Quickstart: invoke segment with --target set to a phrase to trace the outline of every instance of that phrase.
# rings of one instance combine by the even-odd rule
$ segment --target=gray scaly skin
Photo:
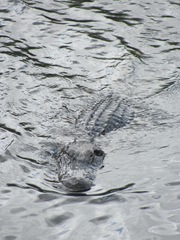
[[[112,95],[108,95],[95,104],[91,110],[83,112],[77,120],[76,123],[76,129],[84,130],[83,133],[82,139],[77,139],[70,143],[66,146],[62,147],[58,154],[56,158],[58,173],[59,180],[64,186],[73,191],[84,191],[88,190],[93,186],[93,182],[96,176],[96,171],[103,166],[103,161],[105,157],[104,151],[94,143],[94,138],[124,126],[130,122],[133,117],[133,113],[126,99],[121,99],[117,96]]]

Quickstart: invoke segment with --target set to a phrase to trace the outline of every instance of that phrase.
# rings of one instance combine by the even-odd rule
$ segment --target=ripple
[[[98,225],[99,224],[106,222],[109,218],[110,220],[110,216],[106,215],[107,216],[98,217],[90,220],[90,222],[91,222]]]
[[[56,240],[60,238],[67,239],[129,239],[133,236],[133,240],[146,239],[179,239],[179,184],[179,90],[180,60],[179,2],[174,0],[160,1],[111,1],[105,0],[69,1],[16,0],[12,1],[1,1],[1,20],[0,93],[0,173],[1,225],[3,232],[1,238],[5,240],[21,239],[33,239]],[[41,157],[42,140],[64,144],[82,135],[81,131],[76,135],[74,124],[80,111],[93,104],[101,95],[105,96],[110,91],[130,99],[137,113],[133,121],[129,126],[97,139],[97,143],[106,151],[105,169],[98,173],[96,186],[86,193],[72,193],[65,190],[57,180],[57,171],[51,155]]]
[[[17,239],[17,236],[16,236],[8,235],[10,236],[6,236],[2,239],[7,240],[13,240]]]
[[[57,195],[45,193],[46,194],[42,194],[38,195],[38,200],[35,201],[39,202],[42,202],[51,201],[55,199],[59,198],[59,195]]]
[[[48,226],[52,227],[58,225],[65,224],[63,223],[67,221],[67,220],[72,218],[73,216],[73,214],[68,212],[65,213],[60,215],[59,215],[47,218],[46,217],[46,221],[48,225]]]
[[[172,223],[168,223],[164,224],[160,224],[157,226],[152,226],[149,230],[154,233],[162,236],[171,236],[180,235],[178,228],[178,224]]]

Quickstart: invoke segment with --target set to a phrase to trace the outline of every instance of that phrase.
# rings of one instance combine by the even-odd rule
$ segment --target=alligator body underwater
[[[56,157],[56,160],[59,180],[64,186],[73,191],[84,191],[88,190],[93,186],[93,182],[96,176],[96,171],[103,166],[103,161],[105,157],[105,153],[100,147],[95,144],[95,138],[101,135],[103,135],[111,131],[122,127],[129,123],[133,116],[133,112],[127,100],[121,99],[117,96],[109,95],[104,98],[100,99],[89,111],[86,111],[79,116],[76,122],[76,128],[80,133],[81,137],[78,135],[76,139],[60,149]]]

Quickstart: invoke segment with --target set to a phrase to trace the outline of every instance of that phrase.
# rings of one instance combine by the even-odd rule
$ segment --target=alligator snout
[[[85,142],[73,142],[69,144],[64,148],[63,148],[57,160],[58,164],[58,170],[59,180],[64,186],[73,191],[86,191],[90,189],[93,185],[93,181],[96,177],[96,174],[97,170],[101,168],[104,160],[105,154],[101,149],[94,144]]]
[[[90,190],[93,185],[93,181],[89,179],[81,178],[77,178],[73,177],[71,178],[65,177],[61,179],[62,184],[66,187],[72,191],[76,191],[81,192]]]

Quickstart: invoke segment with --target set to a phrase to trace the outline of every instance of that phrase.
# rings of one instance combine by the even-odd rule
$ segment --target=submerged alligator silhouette
[[[61,147],[55,157],[57,165],[58,175],[59,180],[64,186],[73,191],[84,191],[88,190],[93,186],[93,182],[96,176],[96,171],[103,166],[103,161],[105,157],[105,154],[103,150],[95,144],[94,139],[99,136],[107,133],[111,131],[122,127],[129,123],[133,117],[133,113],[127,100],[125,99],[121,99],[117,96],[111,94],[101,99],[91,108],[90,112],[86,111],[81,113],[76,122],[76,129],[82,132],[81,137],[78,136],[74,141],[65,146]]]

